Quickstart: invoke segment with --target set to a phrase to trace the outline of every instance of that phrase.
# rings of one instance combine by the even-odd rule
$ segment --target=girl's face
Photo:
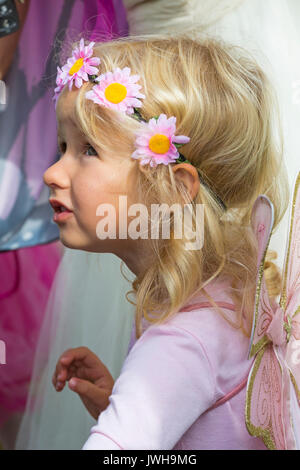
[[[56,199],[72,212],[62,216],[56,221],[60,231],[60,239],[66,247],[96,252],[107,252],[114,253],[124,259],[124,251],[132,249],[133,239],[118,239],[119,215],[119,195],[127,196],[127,207],[134,202],[134,192],[137,168],[133,159],[128,155],[118,155],[113,149],[109,154],[104,153],[90,145],[86,137],[78,127],[75,112],[75,102],[78,92],[75,88],[70,92],[66,86],[57,103],[58,143],[61,153],[61,158],[44,172],[44,183],[50,187],[50,199]],[[102,213],[102,217],[96,214],[98,206],[105,203],[109,204],[115,208],[116,234],[116,239],[110,238],[100,239],[96,232],[97,223],[108,213]]]

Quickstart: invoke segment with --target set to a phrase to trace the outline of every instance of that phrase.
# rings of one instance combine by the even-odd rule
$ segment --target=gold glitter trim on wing
[[[264,271],[264,266],[266,255],[272,234],[271,230],[261,262],[259,266],[258,275],[258,279],[256,288],[255,301],[255,310],[254,317],[253,322],[254,320],[253,340],[254,342],[254,338],[257,325],[258,313],[258,309],[260,301],[260,296]],[[269,339],[266,335],[262,338],[255,344],[252,343],[249,355],[249,358],[253,357],[262,347],[266,345],[271,341]]]
[[[254,426],[250,421],[251,409],[251,398],[253,390],[254,381],[261,362],[263,356],[266,350],[267,346],[257,353],[251,374],[250,381],[247,388],[246,396],[245,419],[247,429],[250,435],[261,438],[268,449],[272,450],[276,450],[275,441],[274,437],[272,432],[267,429],[262,429],[264,428]],[[269,429],[272,429],[271,421],[271,417],[268,425]]]
[[[300,183],[300,173],[299,171],[296,181],[293,197],[292,208],[291,219],[289,229],[289,234],[288,245],[285,263],[284,270],[282,291],[280,301],[280,305],[285,311],[286,307],[287,292],[286,294],[287,277],[288,267],[289,263],[290,251],[292,235],[292,229],[294,221],[294,217],[296,204],[296,200],[299,187]]]
[[[282,376],[283,370],[280,362],[274,349],[272,343],[260,350],[255,359],[253,367],[251,371],[247,386],[246,396],[245,417],[245,421],[247,429],[250,435],[262,439],[267,448],[271,450],[277,450],[275,438],[273,430],[274,425],[271,417],[265,429],[259,426],[255,426],[251,421],[251,401],[253,390],[253,388],[257,373],[260,367],[264,354],[272,349],[275,357],[276,363],[279,367],[281,376]]]
[[[290,377],[296,393],[299,402],[300,404],[300,392],[298,388],[297,383],[290,369],[289,368]],[[300,314],[300,307],[299,305],[295,312],[292,316],[293,319],[299,312]]]
[[[296,393],[298,399],[300,402],[300,392],[297,385],[296,381],[291,371],[289,369],[290,375],[290,377]]]
[[[299,312],[300,314],[300,305],[299,305],[295,312],[292,316],[293,319]]]
[[[270,343],[272,342],[265,334],[257,343],[252,345],[250,353],[250,358],[252,357],[259,352],[259,351]]]

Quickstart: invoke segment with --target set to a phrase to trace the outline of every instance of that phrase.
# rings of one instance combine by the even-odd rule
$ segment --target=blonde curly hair
[[[142,92],[147,96],[140,111],[145,120],[162,113],[177,118],[177,133],[190,136],[190,141],[181,151],[201,173],[214,192],[223,200],[227,207],[225,212],[206,185],[201,184],[196,197],[191,201],[184,185],[176,180],[171,166],[160,165],[155,169],[149,167],[140,172],[137,161],[137,192],[139,200],[149,207],[154,203],[165,204],[183,203],[204,204],[204,243],[201,250],[185,250],[186,239],[152,239],[153,259],[151,266],[134,280],[131,292],[135,295],[136,335],[138,339],[142,333],[142,316],[152,323],[162,323],[186,304],[196,292],[203,292],[213,304],[204,287],[214,279],[225,276],[231,280],[231,296],[236,306],[236,319],[231,324],[249,336],[252,320],[256,273],[256,244],[250,226],[250,216],[253,203],[259,194],[264,193],[272,200],[275,211],[275,228],[282,217],[288,204],[288,184],[282,157],[282,135],[277,100],[268,78],[256,61],[243,49],[209,37],[194,39],[182,35],[178,37],[134,37],[96,44],[93,53],[101,58],[100,74],[118,67],[131,67],[132,73],[141,75]],[[134,151],[134,133],[141,124],[128,116],[120,120],[116,113],[85,99],[85,93],[94,85],[88,81],[80,88],[76,105],[76,112],[82,129],[93,143],[104,150],[114,145]],[[193,221],[195,229],[195,212]]]

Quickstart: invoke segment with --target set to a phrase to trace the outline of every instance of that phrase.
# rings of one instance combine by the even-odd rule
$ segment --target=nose
[[[67,188],[69,185],[70,180],[67,172],[63,165],[62,160],[63,159],[61,159],[51,166],[46,170],[43,176],[43,180],[45,184],[49,187],[54,187]]]

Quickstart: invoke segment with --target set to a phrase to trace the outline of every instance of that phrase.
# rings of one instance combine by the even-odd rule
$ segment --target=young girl
[[[266,449],[262,441],[249,435],[244,423],[245,387],[252,362],[247,359],[254,301],[257,257],[250,224],[251,209],[258,195],[264,192],[273,201],[276,227],[287,206],[286,180],[282,165],[280,147],[274,137],[273,107],[274,99],[268,79],[257,63],[242,50],[211,39],[196,40],[152,37],[85,45],[81,42],[59,74],[56,88],[58,131],[61,159],[44,173],[44,180],[50,189],[50,197],[63,244],[70,248],[88,251],[113,253],[123,260],[136,276],[133,286],[136,304],[136,321],[127,356],[118,379],[114,382],[108,370],[94,354],[85,347],[68,350],[59,358],[53,379],[57,391],[62,390],[67,380],[71,389],[77,392],[90,412],[98,421],[83,449]],[[139,202],[150,211],[151,204],[190,204],[193,228],[197,227],[197,209],[200,203],[204,209],[202,247],[187,250],[188,237],[185,231],[181,238],[174,236],[176,218],[171,218],[171,238],[147,238],[141,228],[139,238],[131,237],[129,228],[134,212],[126,210],[119,196],[126,196],[127,208]],[[114,208],[106,222],[115,229],[106,239],[99,227],[99,215],[105,215],[98,208]],[[120,235],[126,221],[127,233]]]

